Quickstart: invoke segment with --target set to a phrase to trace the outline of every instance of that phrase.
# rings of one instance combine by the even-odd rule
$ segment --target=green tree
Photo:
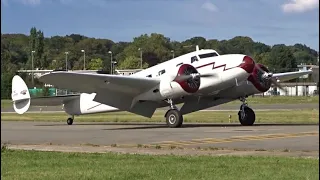
[[[297,67],[296,60],[290,48],[282,44],[280,44],[272,47],[271,51],[268,58],[268,63],[271,69],[271,71],[277,72],[292,71]]]
[[[140,69],[141,63],[141,62],[140,58],[134,57],[135,56],[130,56],[128,57],[122,62],[121,63],[118,67],[120,68],[118,69]],[[143,68],[147,68],[148,66],[148,65],[145,61],[143,64]]]
[[[35,50],[36,46],[37,33],[37,29],[34,27],[32,27],[30,31],[29,42],[29,49],[30,47],[29,52],[31,52],[33,50]]]
[[[37,67],[41,69],[43,69],[48,66],[48,62],[46,61],[46,57],[44,57],[44,36],[43,32],[39,30],[36,35],[37,35],[36,39],[36,43],[35,50],[36,51],[35,55],[35,59],[34,63],[35,67]]]
[[[91,59],[89,63],[87,68],[85,69],[92,70],[98,70],[103,69],[103,60],[101,58],[97,58],[95,59]]]
[[[268,52],[264,52],[266,53],[257,54],[259,53],[254,54],[253,57],[253,58],[257,64],[258,63],[263,64],[268,66],[269,64],[269,57],[270,53]]]

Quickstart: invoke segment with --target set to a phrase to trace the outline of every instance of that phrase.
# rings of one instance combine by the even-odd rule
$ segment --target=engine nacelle
[[[253,71],[249,77],[248,76],[248,81],[250,81],[258,91],[262,93],[268,91],[271,86],[271,80],[267,78],[263,78],[263,76],[264,72],[255,67]],[[268,73],[271,72],[268,69],[268,68],[261,64],[257,64],[262,70]]]
[[[181,86],[181,85],[174,81],[169,82],[167,81],[161,81],[159,87],[159,92],[162,97],[174,99],[175,98],[183,96],[190,94],[186,92]]]
[[[111,106],[110,106],[94,101],[94,99],[96,95],[96,93],[86,94],[88,93],[81,93],[80,96],[68,101],[64,104],[64,109],[67,114],[74,115],[88,114],[106,112],[111,112],[118,111],[118,109]]]
[[[172,98],[170,99],[176,98],[187,95],[197,92],[200,86],[200,78],[193,78],[183,79],[179,78],[179,76],[186,75],[196,74],[199,72],[192,65],[186,64],[184,64],[180,66],[176,75],[173,79],[168,76],[167,76],[161,80],[159,87],[159,92],[161,96],[167,98]]]

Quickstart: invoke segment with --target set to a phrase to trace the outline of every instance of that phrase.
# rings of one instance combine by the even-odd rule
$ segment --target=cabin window
[[[202,59],[212,57],[218,56],[218,54],[214,52],[212,53],[203,54],[199,55],[200,59]]]
[[[145,77],[152,77],[151,73],[150,75],[149,75]]]
[[[159,76],[165,73],[165,70],[162,70],[158,72],[158,74]]]
[[[191,63],[196,62],[194,61],[198,61],[198,58],[196,56],[192,56],[194,57],[191,57]]]

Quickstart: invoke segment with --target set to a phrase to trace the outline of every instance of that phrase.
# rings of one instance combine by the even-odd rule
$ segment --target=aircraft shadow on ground
[[[162,124],[144,123],[83,123],[79,124],[74,124],[70,126],[95,126],[99,125],[104,126],[130,126],[128,127],[120,127],[101,129],[104,130],[131,130],[148,129],[152,129],[169,128],[166,124]],[[195,124],[183,124],[181,128],[189,128],[208,127],[249,127],[251,126],[243,126],[239,124],[214,124],[199,123]],[[314,124],[303,124],[299,123],[293,124],[273,124],[267,123],[269,124],[256,124],[252,126],[250,127],[260,126],[309,126],[320,125],[316,123]],[[37,126],[69,126],[65,124],[37,124],[39,125],[34,125]]]

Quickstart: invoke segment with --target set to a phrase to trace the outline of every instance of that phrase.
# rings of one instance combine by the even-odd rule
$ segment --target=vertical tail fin
[[[16,113],[21,114],[25,113],[29,108],[30,106],[30,94],[27,86],[23,79],[20,76],[16,75],[15,75],[12,80],[12,92],[11,96],[13,101],[13,107]]]

